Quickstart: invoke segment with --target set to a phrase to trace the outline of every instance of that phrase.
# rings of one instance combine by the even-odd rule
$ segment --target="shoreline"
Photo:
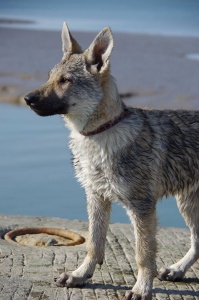
[[[35,24],[36,22],[32,20],[23,19],[19,18],[6,18],[0,17],[0,25],[3,24],[14,24],[12,25],[17,24]]]
[[[47,31],[58,32],[61,30],[63,22],[57,19],[53,24],[49,22],[47,18],[41,19],[33,19],[29,16],[30,17],[17,17],[0,15],[0,28],[9,29],[26,30]],[[186,38],[199,38],[199,32],[193,33],[193,31],[187,32],[186,31],[182,32],[170,30],[168,31],[163,30],[161,31],[147,30],[145,31],[140,29],[128,31],[128,28],[123,29],[119,30],[114,30],[111,25],[107,24],[105,20],[104,27],[110,26],[115,33],[122,34],[138,35],[163,37]],[[81,28],[74,26],[74,22],[72,20],[68,20],[68,24],[72,32],[95,33],[101,30],[103,26],[95,29]],[[73,25],[70,26],[71,22]]]
[[[20,18],[5,17],[1,17],[0,15],[0,30],[3,29],[24,30],[47,32],[61,32],[63,22],[60,22],[60,26],[58,27],[50,28],[52,27],[39,27],[40,23],[36,20],[35,20],[24,18],[18,17]],[[111,28],[113,33],[115,34],[130,35],[137,36],[141,36],[169,38],[174,38],[195,39],[199,39],[199,34],[185,33],[178,33],[172,32],[168,33],[161,31],[163,32],[143,31],[128,31],[124,30],[118,31],[119,30],[114,30]],[[77,29],[79,28],[72,29],[70,28],[71,33],[75,33],[82,34],[80,33],[97,34],[103,27],[98,29],[100,30],[92,29]],[[26,27],[27,24],[38,25],[38,27]],[[24,27],[18,27],[16,26],[21,24],[22,26],[24,23]],[[109,26],[108,24],[104,24],[104,27]],[[69,28],[70,26],[70,21],[69,23]]]
[[[199,87],[198,83],[199,73],[199,61],[197,60],[199,49],[199,37],[184,37],[164,36],[145,34],[123,33],[113,32],[114,40],[115,44],[111,59],[111,66],[112,74],[116,79],[120,95],[121,94],[129,95],[124,100],[129,104],[135,106],[160,109],[167,108],[199,109]],[[40,85],[47,79],[47,73],[56,63],[60,61],[62,56],[61,45],[61,27],[60,31],[25,29],[13,29],[0,27],[1,36],[4,41],[0,50],[0,102],[23,103],[23,95]],[[85,50],[95,37],[96,32],[75,31],[71,32]]]

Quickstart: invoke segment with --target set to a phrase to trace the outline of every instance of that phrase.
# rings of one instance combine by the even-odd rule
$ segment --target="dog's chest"
[[[117,158],[113,151],[113,146],[108,143],[98,142],[84,138],[85,137],[81,137],[77,139],[71,139],[70,145],[73,155],[73,162],[77,178],[84,187],[88,190],[92,190],[105,197],[111,198],[115,198],[116,182],[117,181],[114,174],[114,166]]]

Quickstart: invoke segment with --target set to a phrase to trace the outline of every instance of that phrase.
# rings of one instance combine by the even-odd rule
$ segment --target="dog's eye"
[[[59,84],[63,84],[68,82],[73,83],[73,80],[70,78],[63,77],[59,80]]]

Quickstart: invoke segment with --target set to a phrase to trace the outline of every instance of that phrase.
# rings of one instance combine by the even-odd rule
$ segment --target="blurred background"
[[[199,30],[199,2],[195,0],[126,0],[118,2],[111,0],[91,1],[93,0],[76,1],[60,0],[56,1],[50,0],[37,0],[33,1],[17,0],[1,0],[0,5],[0,15],[3,20],[8,19],[6,26],[13,26],[17,28],[27,28],[55,30],[60,30],[60,24],[63,20],[67,20],[72,30],[96,31],[106,26],[111,26],[113,31],[143,33],[160,34],[198,36]],[[17,21],[14,25],[11,21]]]
[[[47,72],[62,58],[61,45],[61,30],[64,19],[77,40],[86,49],[94,38],[96,33],[106,26],[110,26],[114,34],[115,46],[111,60],[112,66],[112,73],[116,79],[120,93],[126,103],[134,106],[146,108],[199,109],[199,0],[126,0],[118,2],[101,0],[97,2],[89,0],[79,1],[53,0],[34,1],[16,0],[0,0],[0,35],[1,39],[0,48],[0,214],[7,214],[50,216],[75,219],[87,220],[86,201],[83,190],[75,179],[71,161],[71,155],[67,147],[69,131],[65,128],[60,116],[45,118],[38,117],[24,105],[23,96],[42,83],[47,79]],[[185,223],[179,213],[173,197],[161,201],[158,205],[159,225],[185,227]],[[124,210],[118,205],[114,203],[111,218],[111,222],[129,222]]]

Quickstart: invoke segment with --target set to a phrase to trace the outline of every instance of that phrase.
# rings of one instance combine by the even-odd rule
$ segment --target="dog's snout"
[[[26,100],[27,105],[33,105],[37,103],[38,101],[38,96],[37,98],[36,94],[32,93],[30,93],[24,97],[25,102]]]

